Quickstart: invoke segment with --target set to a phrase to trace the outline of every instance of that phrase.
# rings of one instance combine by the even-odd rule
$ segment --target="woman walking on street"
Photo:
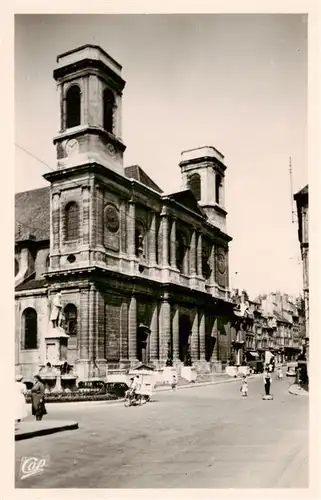
[[[271,380],[271,376],[267,367],[265,367],[265,369],[263,373],[263,378],[265,390],[265,395],[268,396],[270,395]]]
[[[48,414],[47,413],[44,400],[45,388],[43,381],[39,375],[35,375],[36,382],[31,390],[32,408],[32,415],[35,415],[37,421],[41,421],[44,415]]]

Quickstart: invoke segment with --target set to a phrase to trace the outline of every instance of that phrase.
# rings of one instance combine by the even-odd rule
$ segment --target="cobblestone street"
[[[241,398],[238,381],[224,384],[179,390],[175,392],[159,392],[154,395],[154,401],[141,407],[125,408],[123,404],[94,404],[48,405],[48,418],[78,420],[80,429],[16,442],[16,487],[21,488],[252,488],[308,488],[308,398],[302,398],[288,394],[289,380],[273,381],[274,401],[262,401],[263,384],[260,376],[249,381],[249,398]],[[21,457],[48,458],[42,474],[20,480],[20,469]]]

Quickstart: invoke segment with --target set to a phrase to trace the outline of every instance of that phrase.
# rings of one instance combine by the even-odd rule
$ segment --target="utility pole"
[[[289,167],[290,183],[290,187],[291,205],[291,209],[292,223],[295,223],[295,213],[293,203],[293,188],[292,169],[292,159],[290,155],[289,160]]]

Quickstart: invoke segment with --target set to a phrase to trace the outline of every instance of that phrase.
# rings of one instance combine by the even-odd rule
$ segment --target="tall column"
[[[104,221],[103,204],[104,206],[103,197],[103,192],[100,186],[96,184],[96,222],[95,220],[96,226],[96,240],[99,245],[103,246],[104,244]]]
[[[169,223],[167,214],[162,214],[162,253],[163,259],[162,266],[167,267],[169,263]]]
[[[52,220],[51,227],[51,233],[52,251],[56,252],[57,251],[59,250],[60,242],[60,193],[55,193],[52,197],[52,205],[51,216]]]
[[[209,262],[210,260],[210,267],[211,271],[210,280],[210,285],[215,285],[215,244],[213,243],[211,248],[210,257]]]
[[[189,267],[190,275],[196,275],[196,233],[194,229],[192,235],[191,239],[190,252],[189,254],[190,258],[190,265]]]
[[[89,289],[82,289],[80,293],[80,314],[79,323],[80,327],[79,344],[79,352],[81,360],[89,360]]]
[[[128,317],[128,326],[129,348],[129,360],[133,362],[137,360],[137,301],[135,295],[132,295],[129,306]]]
[[[149,261],[151,266],[154,266],[156,263],[156,216],[155,212],[152,212],[151,217],[152,217],[151,222],[149,233]]]
[[[129,356],[128,355],[128,304],[126,300],[122,301],[121,309],[120,332],[120,361],[122,362],[127,361]]]
[[[150,360],[154,360],[158,359],[159,335],[157,334],[159,333],[158,324],[158,304],[159,303],[155,302],[154,308],[151,321],[150,345]]]
[[[199,327],[198,323],[199,319],[198,310],[196,309],[193,323],[192,327],[191,346],[191,355],[192,361],[197,361],[199,357]]]
[[[160,358],[163,362],[167,360],[168,352],[168,344],[171,339],[171,307],[168,299],[163,299],[161,306],[161,317],[160,340]]]
[[[200,312],[200,317],[199,336],[199,344],[200,356],[200,360],[205,360],[205,314],[204,312]]]
[[[130,258],[134,258],[135,256],[135,203],[131,201],[129,203],[128,215],[127,220],[128,220],[127,227],[127,249],[129,257]]]
[[[179,359],[179,308],[177,304],[173,305],[174,310],[173,323],[172,327],[173,343],[173,361],[178,361]]]
[[[88,356],[90,361],[93,361],[94,353],[95,328],[95,292],[95,286],[91,284],[89,292],[89,333],[88,338],[89,336],[88,347]]]
[[[82,241],[84,245],[88,245],[89,243],[89,237],[90,215],[90,190],[89,186],[83,186],[82,189],[82,225],[81,223],[82,231]]]
[[[173,218],[171,227],[170,242],[170,253],[171,267],[176,267],[176,218]]]
[[[212,337],[215,337],[215,342],[214,349],[212,355],[211,361],[216,362],[220,359],[219,344],[219,334],[217,326],[217,322],[218,320],[219,319],[215,318],[213,323],[212,332]]]
[[[200,233],[198,233],[197,246],[197,275],[200,277],[202,277],[202,234]]]

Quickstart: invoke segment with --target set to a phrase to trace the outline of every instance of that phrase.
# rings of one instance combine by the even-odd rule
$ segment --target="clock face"
[[[73,154],[78,152],[79,146],[78,141],[75,139],[70,139],[67,143],[66,147],[66,151],[68,155]]]
[[[114,233],[118,231],[119,227],[119,215],[117,210],[114,206],[110,205],[108,205],[105,210],[105,222],[106,226],[109,231]]]
[[[111,157],[116,158],[116,152],[115,147],[111,144],[109,143],[107,146],[107,150]]]
[[[224,253],[220,252],[221,253],[218,253],[217,259],[218,269],[221,274],[224,274],[226,270],[226,266],[225,257]]]

